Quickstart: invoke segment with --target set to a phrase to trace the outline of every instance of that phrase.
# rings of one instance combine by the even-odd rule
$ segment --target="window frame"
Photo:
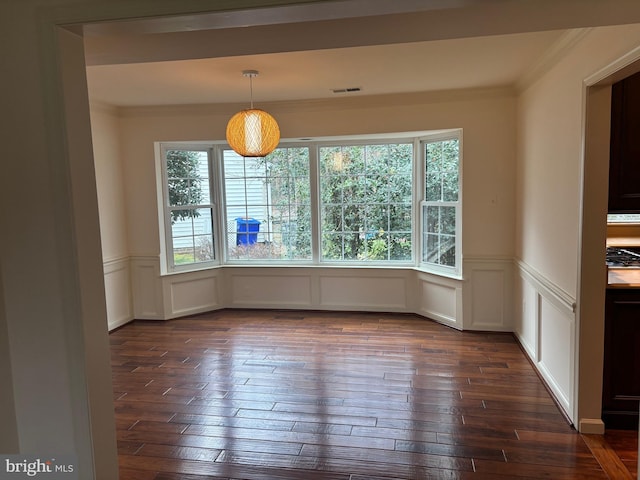
[[[376,136],[346,137],[338,137],[314,142],[315,166],[317,170],[315,179],[317,191],[315,199],[317,203],[316,218],[318,224],[315,236],[318,251],[318,264],[326,266],[373,267],[410,267],[416,265],[415,233],[417,224],[415,206],[416,176],[416,166],[419,152],[416,151],[416,145],[415,134],[409,132],[405,134],[392,134]],[[322,255],[322,215],[320,157],[320,149],[326,147],[347,146],[366,146],[387,145],[391,144],[405,144],[412,145],[412,153],[410,173],[411,177],[411,238],[412,246],[410,259],[404,260],[348,260],[324,259]]]
[[[213,163],[213,146],[211,142],[201,143],[161,142],[157,146],[156,152],[157,164],[157,170],[161,183],[158,189],[159,211],[160,231],[164,233],[160,235],[161,263],[161,272],[166,273],[173,273],[202,270],[220,265],[218,213],[219,196],[217,173]],[[169,182],[166,155],[168,151],[204,152],[207,156],[208,180],[209,203],[194,204],[182,209],[211,209],[211,239],[213,243],[213,260],[181,264],[175,263],[171,217],[171,212],[176,209],[169,204]]]
[[[221,207],[218,213],[220,219],[219,230],[225,236],[217,243],[220,244],[222,264],[227,265],[260,266],[272,266],[295,265],[309,266],[316,264],[316,253],[317,249],[315,235],[313,234],[316,208],[315,192],[313,187],[314,163],[312,149],[309,145],[309,142],[291,141],[280,141],[280,143],[277,148],[307,148],[309,152],[310,211],[311,215],[311,259],[244,259],[230,258],[229,253],[230,244],[229,235],[227,229],[230,220],[227,215],[227,201],[226,180],[224,154],[224,150],[232,150],[228,144],[224,143],[219,143],[213,146],[213,157],[218,166],[219,178],[219,190],[221,194],[220,203]]]
[[[295,265],[304,266],[345,267],[414,268],[441,276],[458,279],[462,278],[463,129],[448,129],[446,130],[324,137],[309,139],[282,139],[278,148],[308,147],[311,212],[311,259],[228,259],[229,248],[227,231],[225,177],[223,157],[223,151],[230,148],[225,141],[179,142],[155,142],[159,216],[160,225],[161,273],[167,274],[202,270],[220,266],[246,266],[259,267]],[[322,258],[321,179],[319,151],[322,147],[380,145],[413,143],[411,197],[411,237],[412,247],[410,260],[331,260]],[[213,261],[174,265],[172,235],[168,199],[168,186],[166,156],[167,150],[204,151],[208,156],[210,203],[204,207],[212,210],[212,234],[214,245],[214,257]],[[423,209],[427,203],[426,198],[426,144],[454,139],[459,141],[458,174],[458,200],[454,205],[456,209],[455,248],[455,268],[423,261],[425,230]]]
[[[420,154],[421,158],[420,167],[420,198],[418,203],[419,231],[419,251],[417,255],[419,267],[424,270],[444,276],[458,279],[462,279],[462,234],[463,226],[462,222],[463,202],[463,129],[457,129],[426,135],[420,138]],[[430,201],[426,200],[427,156],[426,151],[427,145],[450,140],[458,140],[458,192],[457,201]],[[455,208],[455,266],[450,266],[424,261],[426,229],[424,210],[428,206],[451,207]]]

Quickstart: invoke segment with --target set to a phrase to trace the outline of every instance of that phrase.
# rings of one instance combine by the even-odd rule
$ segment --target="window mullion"
[[[321,227],[321,215],[319,195],[320,190],[319,181],[320,183],[319,172],[319,145],[314,143],[309,145],[309,171],[311,212],[311,238],[312,260],[314,264],[319,264],[321,255],[320,254],[321,236],[322,232]]]

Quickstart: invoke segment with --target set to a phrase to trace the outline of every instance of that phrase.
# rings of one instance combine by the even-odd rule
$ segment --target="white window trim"
[[[462,234],[463,148],[462,128],[447,130],[396,133],[392,134],[339,136],[297,139],[282,139],[279,145],[289,147],[308,147],[310,160],[312,228],[313,233],[311,241],[312,260],[236,260],[227,258],[226,212],[224,208],[224,166],[221,160],[223,150],[229,148],[225,141],[196,142],[159,142],[155,143],[160,241],[160,253],[161,275],[201,270],[224,266],[267,267],[298,266],[310,267],[381,268],[412,268],[441,276],[462,279]],[[317,154],[320,147],[339,144],[366,145],[393,143],[406,143],[408,139],[414,142],[413,172],[412,223],[412,259],[408,261],[323,261],[320,250],[321,227],[320,216],[320,179]],[[168,185],[164,152],[171,149],[180,150],[207,151],[209,159],[215,261],[175,266],[172,261],[171,226],[168,215]],[[422,208],[424,204],[426,156],[424,152],[425,144],[450,139],[459,139],[459,194],[456,211],[456,268],[422,262],[423,242],[423,221]]]
[[[160,240],[160,265],[162,274],[176,273],[208,269],[220,265],[220,247],[218,213],[218,205],[220,205],[220,198],[216,187],[219,183],[216,169],[213,164],[213,151],[211,143],[182,143],[178,142],[166,143],[156,143],[156,176],[159,181],[157,185]],[[214,259],[210,261],[193,263],[181,265],[175,265],[173,261],[174,257],[169,203],[168,180],[166,164],[166,153],[170,150],[199,151],[207,153],[209,174],[209,193],[210,203],[205,208],[211,208],[212,216],[212,230]]]
[[[416,253],[418,260],[418,266],[420,270],[456,279],[463,279],[462,264],[462,235],[463,225],[462,221],[463,201],[463,129],[457,129],[430,135],[426,135],[420,138],[419,147],[420,162],[419,188],[419,199],[416,203],[418,210],[419,232],[418,249]],[[454,202],[427,202],[424,197],[426,190],[426,144],[455,139],[459,141],[458,175],[458,200]],[[423,234],[425,230],[424,219],[422,212],[425,206],[435,204],[442,206],[456,206],[455,257],[455,267],[447,266],[424,262],[422,253],[425,247]]]

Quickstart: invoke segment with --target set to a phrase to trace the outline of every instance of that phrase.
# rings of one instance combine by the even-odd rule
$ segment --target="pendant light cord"
[[[253,75],[251,75],[249,76],[250,84],[250,101],[251,109],[253,109],[254,108],[253,103],[253,85],[252,87],[253,81]]]
[[[253,103],[253,78],[257,76],[260,73],[256,70],[243,70],[242,72],[243,76],[248,77],[250,81],[250,93],[251,109],[253,109],[254,108]]]

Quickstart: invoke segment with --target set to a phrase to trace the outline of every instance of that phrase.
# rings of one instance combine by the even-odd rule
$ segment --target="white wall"
[[[463,93],[447,92],[436,95],[419,94],[356,98],[351,100],[260,105],[277,118],[284,138],[399,132],[455,128],[464,128],[463,235],[464,255],[512,257],[514,241],[514,188],[512,180],[515,174],[515,98],[509,90],[490,90]],[[122,148],[130,241],[130,253],[134,256],[154,256],[160,253],[157,218],[147,213],[157,210],[154,161],[154,141],[199,141],[224,140],[225,123],[239,106],[223,105],[219,106],[194,106],[121,109]]]
[[[523,92],[518,99],[518,142],[516,250],[520,275],[518,299],[533,299],[538,307],[525,303],[518,308],[519,319],[516,331],[524,344],[534,346],[537,355],[556,347],[566,349],[566,354],[547,359],[544,365],[548,381],[566,384],[559,396],[568,394],[569,413],[578,425],[597,430],[600,416],[600,390],[602,363],[602,338],[597,338],[598,328],[590,328],[589,322],[603,322],[603,316],[576,318],[573,309],[577,301],[579,262],[581,246],[581,186],[582,182],[584,113],[583,86],[584,80],[640,44],[640,25],[604,27],[591,30],[563,59]],[[578,376],[575,367],[566,381],[566,367],[576,365],[576,358],[590,355],[592,371]],[[557,315],[545,305],[559,300],[564,313]],[[553,331],[557,337],[547,336],[545,329]],[[608,156],[600,161],[608,162]]]
[[[117,109],[111,106],[93,103],[90,110],[95,172],[97,180],[97,189],[103,257],[105,261],[111,261],[128,256],[129,252],[127,236],[126,211],[127,200],[125,196],[124,188],[120,141],[120,127]]]
[[[130,273],[129,251],[126,208],[127,201],[124,190],[123,172],[120,147],[120,126],[116,108],[105,105],[92,104],[90,112],[94,159],[102,249],[102,254],[104,261],[104,276],[108,326],[112,329],[122,325],[133,319],[133,309]]]

